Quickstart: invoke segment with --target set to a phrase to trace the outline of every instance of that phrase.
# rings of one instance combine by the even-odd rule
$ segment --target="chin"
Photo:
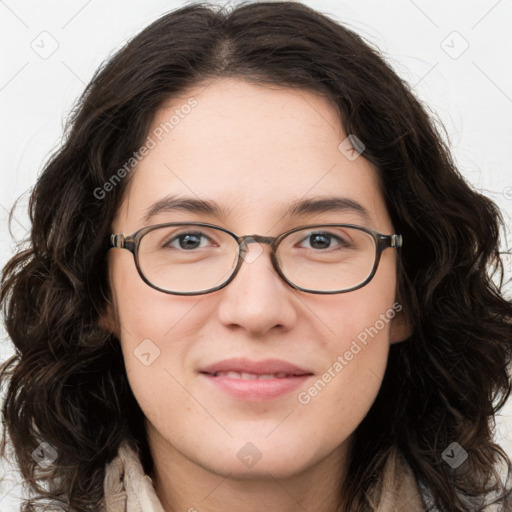
[[[211,460],[204,462],[203,467],[209,471],[229,479],[243,481],[273,478],[280,479],[290,477],[306,469],[306,465],[302,466],[297,460],[297,456],[288,457],[284,457],[274,454],[273,457],[266,457],[263,455],[261,459],[249,467],[240,462],[235,454],[235,461],[230,456],[227,460],[223,457],[212,465]]]

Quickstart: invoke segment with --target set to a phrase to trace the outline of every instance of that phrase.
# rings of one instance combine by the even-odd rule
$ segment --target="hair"
[[[144,428],[144,416],[128,385],[119,339],[100,322],[111,299],[106,253],[111,224],[131,176],[111,180],[144,143],[155,114],[165,101],[194,87],[222,77],[235,77],[258,84],[315,92],[330,100],[338,112],[345,133],[356,135],[365,145],[364,155],[377,169],[392,223],[405,242],[397,260],[397,296],[413,332],[406,341],[391,346],[387,370],[379,393],[367,416],[354,433],[348,476],[340,488],[355,511],[372,511],[366,490],[379,479],[387,455],[393,446],[404,456],[424,494],[425,509],[452,512],[486,509],[486,503],[499,503],[507,511],[512,510],[510,481],[511,460],[493,440],[495,416],[510,395],[512,383],[508,370],[512,360],[512,305],[503,292],[504,271],[499,248],[503,219],[497,205],[468,185],[456,168],[434,115],[415,98],[410,86],[396,75],[377,49],[337,21],[297,2],[246,2],[230,9],[198,2],[167,13],[134,37],[96,72],[69,117],[61,146],[50,156],[30,196],[29,210],[32,227],[25,245],[9,260],[2,273],[0,295],[7,330],[16,352],[2,367],[0,383],[6,385],[3,416],[2,456],[8,433],[22,477],[33,495],[23,504],[23,512],[32,511],[50,499],[74,511],[88,511],[102,503],[105,464],[113,459],[123,438],[130,438],[139,451],[145,472],[153,468]],[[57,449],[58,458],[45,470],[37,465],[31,454],[42,440]],[[469,453],[467,461],[455,470],[442,460],[442,452],[455,441]],[[504,484],[497,469],[500,462],[507,470]]]

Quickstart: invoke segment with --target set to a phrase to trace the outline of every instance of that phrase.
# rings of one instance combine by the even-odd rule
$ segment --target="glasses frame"
[[[255,234],[251,235],[239,236],[223,227],[208,223],[196,222],[172,222],[147,226],[130,235],[118,234],[111,234],[109,238],[108,249],[116,248],[129,250],[133,255],[136,267],[139,274],[143,281],[151,287],[164,293],[176,295],[201,295],[211,293],[227,286],[236,276],[243,262],[249,243],[259,243],[271,245],[271,261],[276,272],[288,285],[297,290],[308,293],[321,294],[333,294],[344,293],[361,288],[370,282],[377,270],[382,252],[388,248],[401,248],[403,243],[402,235],[398,234],[385,235],[374,229],[352,224],[337,224],[339,223],[305,225],[291,229],[275,237],[264,236]],[[226,281],[215,287],[199,292],[175,292],[160,287],[150,282],[144,274],[139,263],[139,248],[142,237],[149,232],[161,228],[172,226],[198,226],[214,228],[229,234],[237,242],[239,247],[237,264]],[[324,291],[312,290],[300,287],[287,279],[282,272],[277,257],[276,252],[280,243],[285,237],[294,232],[308,228],[318,228],[321,227],[345,227],[358,229],[368,234],[375,240],[375,251],[374,264],[371,272],[363,282],[350,288],[337,291]]]

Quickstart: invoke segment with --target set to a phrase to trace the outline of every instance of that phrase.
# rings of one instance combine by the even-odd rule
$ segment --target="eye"
[[[332,248],[331,243],[336,243],[337,246],[343,248],[347,248],[351,246],[351,242],[348,237],[344,238],[329,232],[323,231],[309,234],[308,236],[303,239],[303,241],[308,241],[311,249],[327,249]]]
[[[212,239],[203,233],[198,231],[196,232],[186,232],[172,237],[162,244],[162,248],[169,248],[189,250],[194,249],[206,247],[208,245],[201,245],[202,240],[207,241]],[[178,246],[175,246],[177,242]]]

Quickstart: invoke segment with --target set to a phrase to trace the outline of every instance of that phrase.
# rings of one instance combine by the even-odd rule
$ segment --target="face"
[[[271,265],[269,245],[249,244],[247,257],[233,281],[214,293],[192,296],[165,294],[147,285],[138,275],[131,252],[113,248],[108,254],[114,303],[112,315],[121,344],[130,386],[146,417],[148,440],[155,451],[182,457],[192,464],[217,474],[245,477],[269,473],[284,477],[307,470],[322,461],[338,461],[345,455],[351,436],[376,398],[385,371],[390,343],[404,335],[397,321],[395,249],[384,250],[374,279],[360,289],[346,293],[323,295],[297,291],[282,280]],[[375,170],[363,156],[351,158],[338,146],[346,138],[333,105],[315,93],[254,85],[241,80],[223,78],[197,88],[168,102],[158,112],[149,133],[155,143],[136,167],[113,224],[113,233],[131,234],[144,226],[168,222],[205,222],[222,226],[238,235],[256,234],[274,237],[297,226],[324,223],[349,223],[370,227],[388,235],[394,232]],[[256,363],[271,359],[278,360],[277,366],[252,367],[255,373],[275,373],[286,363],[301,368],[303,376],[246,381],[237,374],[214,376],[203,373],[204,369],[233,357]],[[290,216],[282,213],[293,202],[334,196],[355,200],[367,210],[368,219],[355,210],[339,210]],[[216,214],[178,209],[161,209],[145,220],[153,205],[167,196],[214,201],[222,210]],[[168,119],[178,111],[171,127]]]

